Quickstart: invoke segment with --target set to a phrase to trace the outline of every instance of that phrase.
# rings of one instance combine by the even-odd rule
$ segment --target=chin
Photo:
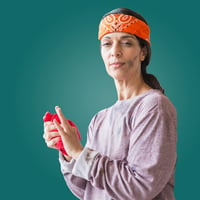
[[[117,81],[121,81],[126,80],[127,77],[121,74],[109,74],[113,79]]]

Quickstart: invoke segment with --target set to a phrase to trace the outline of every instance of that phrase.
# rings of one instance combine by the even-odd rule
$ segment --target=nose
[[[119,57],[123,54],[122,53],[120,46],[117,44],[113,44],[112,48],[111,49],[111,56],[115,57]]]

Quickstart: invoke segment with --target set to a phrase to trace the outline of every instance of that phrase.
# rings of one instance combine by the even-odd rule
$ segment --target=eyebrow
[[[123,35],[125,36],[121,36],[120,39],[125,39],[129,38],[136,39],[136,37],[131,35]],[[113,39],[109,36],[105,36],[104,38],[109,39]]]
[[[126,36],[122,36],[119,38],[124,39],[129,38],[136,39],[136,37],[134,36],[128,35],[124,35]]]

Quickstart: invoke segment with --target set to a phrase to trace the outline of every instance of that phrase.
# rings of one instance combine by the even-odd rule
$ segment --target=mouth
[[[114,62],[112,63],[111,63],[108,65],[115,69],[121,68],[125,63],[123,62]]]

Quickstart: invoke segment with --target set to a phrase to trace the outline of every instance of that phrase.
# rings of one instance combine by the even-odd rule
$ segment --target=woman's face
[[[139,42],[135,36],[131,34],[122,32],[116,32],[107,34],[102,38],[101,43],[101,54],[106,67],[107,73],[116,80],[127,80],[137,76],[141,76],[141,63],[145,58],[145,54],[144,50],[140,48]]]

